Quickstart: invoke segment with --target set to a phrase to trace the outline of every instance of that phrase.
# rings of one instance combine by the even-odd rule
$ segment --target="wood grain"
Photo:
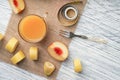
[[[61,7],[65,4],[73,0],[66,1],[62,0],[58,0],[56,3],[54,0],[49,1],[41,0],[42,1],[36,0],[37,1],[31,0],[26,0],[25,3],[26,3],[26,7],[24,11],[18,15],[15,15],[13,12],[10,21],[8,25],[8,26],[3,43],[0,47],[0,50],[2,54],[0,54],[0,60],[11,64],[10,58],[14,55],[9,53],[4,49],[4,47],[8,40],[12,37],[16,37],[19,41],[20,43],[15,53],[19,50],[23,50],[26,56],[26,59],[22,61],[22,62],[15,66],[26,70],[36,74],[39,75],[46,77],[43,72],[43,64],[45,61],[49,61],[56,65],[56,69],[52,76],[46,78],[53,79],[55,79],[57,75],[57,73],[61,65],[61,62],[55,60],[49,55],[47,51],[47,47],[54,41],[60,41],[64,43],[68,46],[70,42],[70,40],[68,39],[66,39],[60,36],[59,35],[58,33],[60,29],[66,29],[72,31],[74,31],[76,27],[76,25],[75,25],[72,27],[65,27],[61,25],[57,19],[57,13],[60,8]],[[26,42],[27,41],[21,40],[23,39],[19,36],[18,29],[18,25],[20,20],[24,17],[31,14],[40,15],[38,16],[44,17],[46,15],[46,11],[48,13],[47,17],[44,18],[47,24],[48,30],[47,35],[44,40],[40,42],[35,44]],[[37,46],[39,49],[39,60],[34,62],[30,60],[28,55],[29,53],[29,48],[32,46]],[[85,2],[83,5],[83,3],[78,6],[78,7],[80,10],[80,15],[85,5]],[[86,2],[85,0],[83,1]]]

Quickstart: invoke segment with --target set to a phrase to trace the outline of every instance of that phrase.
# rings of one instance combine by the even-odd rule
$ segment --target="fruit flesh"
[[[11,7],[16,14],[17,14],[24,10],[25,6],[24,0],[9,0],[9,2],[11,6]]]
[[[62,54],[62,50],[58,47],[55,47],[54,50],[56,53],[56,54],[61,55]]]
[[[4,37],[0,32],[0,42]]]
[[[34,42],[39,41],[42,39],[43,39],[46,34],[46,25],[44,21],[41,17],[34,15],[30,15],[28,16],[27,16],[21,20],[20,24],[19,25],[19,32],[23,39],[25,39],[27,41],[33,42],[36,41]]]
[[[48,76],[49,76],[54,72],[55,68],[55,67],[52,63],[48,62],[45,62],[44,65],[44,74]]]
[[[25,57],[24,53],[21,51],[17,52],[11,59],[12,63],[15,64],[16,64],[24,59]]]
[[[54,42],[49,46],[48,47],[48,53],[55,59],[59,61],[63,61],[67,59],[68,55],[68,50],[66,46],[61,42],[56,41]]]
[[[17,7],[18,7],[18,3],[17,0],[13,0],[14,5]]]
[[[33,60],[38,60],[38,48],[36,47],[31,47],[29,52],[30,54],[30,59]]]
[[[14,38],[11,38],[8,42],[5,47],[5,49],[11,53],[15,51],[19,43],[17,39],[13,37]]]
[[[82,67],[81,63],[79,59],[74,59],[74,71],[77,72],[81,72],[82,71]]]

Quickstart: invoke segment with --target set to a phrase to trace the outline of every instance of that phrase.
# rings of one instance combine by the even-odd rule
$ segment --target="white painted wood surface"
[[[120,0],[88,0],[88,1],[80,20],[79,21],[78,26],[75,33],[78,34],[82,34],[98,36],[103,37],[108,40],[108,43],[106,44],[100,44],[77,38],[74,38],[71,43],[69,47],[70,55],[67,61],[63,62],[62,66],[58,74],[57,79],[58,80],[120,80]],[[0,62],[0,80],[46,80],[46,79],[40,76],[37,76],[26,71],[13,66],[5,63],[4,62]],[[7,0],[0,0],[0,32],[4,34],[11,14],[11,8],[10,8]],[[73,59],[75,58],[80,58],[83,66],[83,72],[81,73],[75,73],[73,69]]]

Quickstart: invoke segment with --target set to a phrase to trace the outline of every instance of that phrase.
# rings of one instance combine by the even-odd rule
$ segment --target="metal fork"
[[[84,39],[85,39],[96,42],[102,43],[106,43],[108,42],[104,39],[99,37],[88,36],[84,35],[79,35],[75,34],[72,32],[64,30],[60,30],[59,33],[61,36],[69,38],[78,37]]]

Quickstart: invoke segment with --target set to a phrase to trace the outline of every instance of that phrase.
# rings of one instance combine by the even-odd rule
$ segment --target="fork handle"
[[[107,43],[107,40],[104,39],[99,37],[94,37],[82,35],[77,35],[75,34],[72,36],[77,37],[84,39],[88,39],[88,40],[100,43]]]
[[[84,35],[75,35],[75,37],[78,37],[84,39],[88,39],[88,37]]]

